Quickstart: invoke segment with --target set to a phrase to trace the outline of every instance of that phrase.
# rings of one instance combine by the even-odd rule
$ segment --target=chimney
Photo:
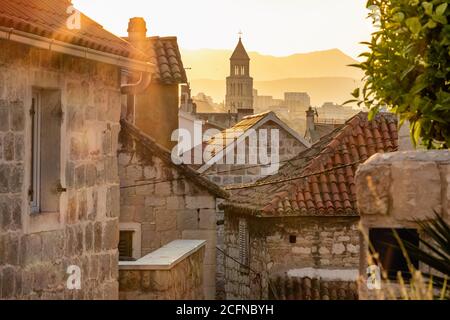
[[[307,132],[311,132],[310,133],[315,131],[315,122],[314,120],[315,116],[315,112],[310,106],[306,112],[306,128]]]
[[[254,109],[252,108],[239,108],[237,111],[237,121],[240,122],[243,118],[247,116],[255,114],[254,113]]]
[[[128,37],[130,42],[142,41],[146,39],[147,29],[145,20],[141,17],[134,17],[129,20],[128,29]]]

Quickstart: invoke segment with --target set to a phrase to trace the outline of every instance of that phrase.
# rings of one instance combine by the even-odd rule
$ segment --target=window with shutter
[[[55,90],[41,90],[33,92],[31,111],[30,109],[31,123],[31,138],[32,144],[31,171],[31,178],[29,191],[31,208],[31,213],[50,212],[59,212],[59,197],[63,189],[60,184],[60,170],[61,160],[60,156],[61,148],[61,130],[62,114],[61,107],[60,92]]]
[[[124,261],[128,261],[133,260],[133,231],[120,231],[119,250],[119,260]]]
[[[238,237],[239,245],[239,260],[242,265],[248,266],[249,264],[249,241],[248,228],[246,219],[239,219],[239,239]]]

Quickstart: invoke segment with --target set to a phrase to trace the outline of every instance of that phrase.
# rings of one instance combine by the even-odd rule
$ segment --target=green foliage
[[[420,142],[430,148],[444,149],[450,147],[450,94],[449,90],[450,52],[450,27],[448,23],[450,12],[450,0],[431,0],[427,1],[411,0],[368,0],[367,5],[368,9],[377,6],[380,10],[368,15],[377,21],[377,31],[372,34],[371,42],[364,43],[369,47],[369,51],[360,55],[365,60],[356,66],[362,69],[365,73],[364,81],[365,85],[361,90],[357,89],[352,94],[359,106],[363,105],[370,109],[370,117],[374,116],[380,108],[387,108],[400,116],[400,124],[409,120],[412,139],[415,145]]]

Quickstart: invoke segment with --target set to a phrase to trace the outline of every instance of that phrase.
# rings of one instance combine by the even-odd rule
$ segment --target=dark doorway
[[[408,267],[407,262],[401,250],[398,242],[394,235],[393,230],[388,228],[375,228],[369,230],[369,239],[374,249],[379,254],[379,258],[376,262],[381,264],[383,268],[387,273],[389,280],[397,280],[397,272],[400,271],[404,280],[409,280],[411,277],[410,271]],[[417,246],[419,245],[419,235],[416,229],[395,229],[395,230],[403,243],[408,242]],[[408,255],[411,262],[416,269],[418,268],[418,260],[409,254]]]

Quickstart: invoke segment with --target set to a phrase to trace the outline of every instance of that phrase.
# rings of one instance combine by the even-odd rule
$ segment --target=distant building
[[[311,99],[307,92],[286,92],[284,95],[285,104],[287,105],[291,113],[302,113],[305,111],[310,107],[311,103]]]
[[[268,111],[276,111],[271,108],[276,107],[277,107],[285,103],[282,99],[274,99],[273,96],[262,96],[258,95],[258,92],[255,88],[253,91],[253,105],[255,113],[260,113]]]
[[[219,105],[214,104],[206,95],[200,95],[193,99],[194,105],[196,105],[191,112],[196,119],[201,120],[206,124],[217,128],[224,129],[231,127],[240,121],[246,116],[254,114],[253,101],[254,92],[253,87],[253,78],[250,77],[250,59],[242,43],[241,37],[230,59],[230,75],[226,80],[227,84],[225,106],[225,112],[218,112],[214,111],[204,112],[197,112],[206,108],[200,108],[200,104],[204,106],[212,106],[215,110],[219,109]],[[195,99],[200,98],[199,101]]]
[[[340,120],[336,120],[330,119],[328,120],[324,119],[323,121],[319,120],[318,115],[317,109],[313,109],[310,106],[306,112],[306,126],[305,139],[312,144],[313,144],[320,140],[323,136],[327,135],[332,132],[337,128],[342,127],[346,121]]]
[[[334,120],[339,120],[343,121],[347,120],[353,116],[358,113],[359,110],[356,110],[351,107],[347,107],[333,103],[334,102],[327,102],[322,105],[322,107],[318,108],[317,109],[319,119],[327,119],[327,121]]]
[[[242,43],[241,38],[239,38],[239,41],[230,59],[230,75],[226,80],[227,90],[226,97],[226,108],[235,114],[240,109],[253,110],[253,78],[250,77],[250,59]]]

